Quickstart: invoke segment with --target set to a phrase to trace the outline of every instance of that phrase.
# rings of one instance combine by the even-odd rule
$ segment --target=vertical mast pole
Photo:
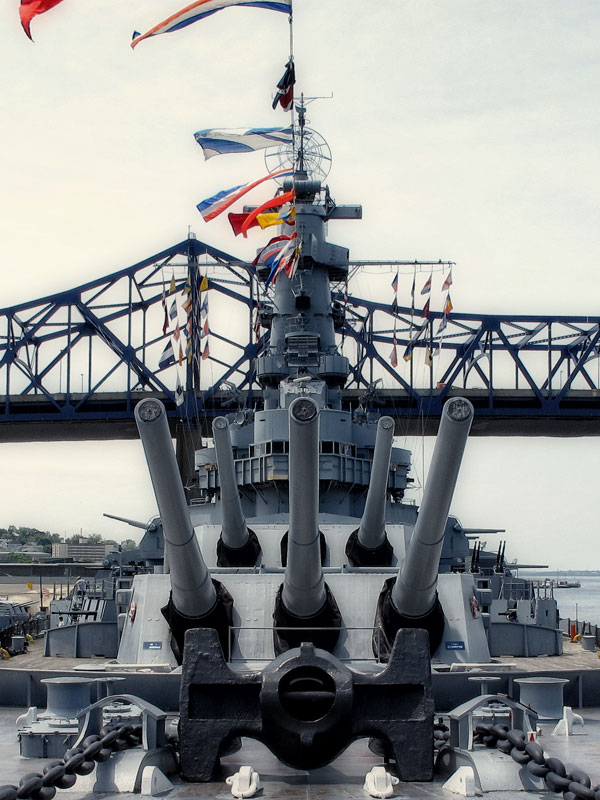
[[[188,279],[190,287],[191,308],[186,321],[191,345],[190,353],[192,357],[187,359],[186,376],[187,390],[196,390],[196,394],[200,392],[200,354],[201,356],[199,319],[200,311],[199,305],[200,299],[198,273],[198,259],[193,249],[192,239],[188,243]]]
[[[293,59],[293,5],[294,4],[290,3],[290,13],[288,18],[289,22],[289,47],[290,59]]]
[[[288,18],[289,26],[289,61],[293,62],[294,58],[293,51],[293,6],[290,2],[290,13]],[[293,155],[292,156],[293,162],[292,166],[295,171],[296,136],[295,131],[295,106],[294,101],[292,101],[291,112],[292,142]]]

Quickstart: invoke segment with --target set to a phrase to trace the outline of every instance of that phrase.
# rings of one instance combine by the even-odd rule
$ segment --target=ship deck
[[[310,772],[295,770],[281,763],[260,743],[244,738],[242,749],[235,755],[222,759],[222,775],[212,782],[202,784],[186,783],[173,779],[174,787],[167,797],[208,799],[231,797],[230,790],[225,783],[225,777],[232,775],[244,764],[251,765],[260,775],[262,790],[258,796],[266,799],[289,800],[361,800],[368,796],[363,788],[366,773],[381,762],[369,751],[365,741],[355,742],[338,758],[328,766]],[[568,769],[584,769],[589,775],[594,785],[600,782],[600,708],[580,710],[585,722],[581,732],[569,737],[556,737],[551,735],[555,722],[541,723],[541,733],[538,739],[546,754],[560,758]],[[25,759],[20,757],[15,728],[15,719],[24,709],[0,708],[0,784],[18,784],[19,779],[28,773],[40,772],[47,761],[40,759]],[[393,797],[420,800],[457,796],[442,788],[445,778],[436,777],[433,782],[409,783],[402,782],[394,787]],[[494,791],[494,800],[514,800],[518,796],[515,790]],[[66,795],[89,798],[96,794],[76,785]],[[139,798],[139,794],[127,793],[101,794],[107,800],[113,798]],[[548,791],[528,791],[527,797],[548,800]],[[519,767],[508,759],[513,778],[518,773]]]
[[[583,650],[579,643],[565,642],[563,656],[496,659],[487,665],[470,665],[470,670],[434,673],[433,682],[437,710],[444,711],[479,693],[479,684],[469,678],[485,675],[497,675],[502,679],[494,684],[494,691],[519,694],[514,683],[519,676],[548,675],[567,677],[564,701],[583,716],[585,725],[570,737],[551,736],[556,721],[540,721],[540,740],[546,754],[560,758],[568,768],[583,768],[591,777],[593,784],[600,783],[600,701],[590,702],[600,693],[600,662],[596,653]],[[117,676],[125,678],[116,691],[140,695],[164,708],[178,701],[179,677],[178,673],[125,672],[120,674],[104,659],[44,658],[42,639],[31,645],[28,652],[0,664],[0,785],[17,782],[27,773],[41,771],[46,761],[20,758],[14,720],[29,704],[44,707],[45,690],[39,681],[56,675]],[[259,773],[263,788],[260,796],[265,798],[314,800],[363,798],[367,796],[363,788],[366,773],[381,762],[369,750],[365,740],[355,742],[338,758],[328,766],[310,772],[295,770],[281,763],[260,743],[244,738],[243,748],[237,753],[222,760],[222,777],[208,784],[193,784],[176,781],[169,797],[205,799],[231,796],[224,777],[234,774],[242,765],[249,764]],[[442,787],[444,779],[436,778],[433,783],[401,783],[394,787],[393,796],[411,799],[451,797]],[[86,787],[76,785],[68,796],[90,797],[94,794]],[[515,800],[515,790],[494,791],[495,800]],[[529,797],[548,798],[547,790],[529,791]],[[498,757],[508,759],[508,768],[516,777],[519,767],[507,757]],[[107,798],[129,796],[117,793],[101,795]],[[24,691],[28,701],[16,703]]]
[[[537,675],[563,677],[569,679],[564,688],[564,703],[576,707],[600,706],[600,658],[596,652],[584,650],[580,644],[565,640],[563,656],[516,657],[496,658],[486,664],[456,665],[450,668],[435,664],[432,680],[436,711],[447,711],[479,693],[479,685],[468,679],[488,674],[501,677],[494,684],[494,691],[519,700],[518,688],[514,685],[517,678]],[[0,706],[45,706],[45,687],[40,683],[43,679],[55,676],[79,674],[91,677],[121,677],[117,691],[138,695],[169,712],[178,709],[180,675],[178,671],[170,672],[143,667],[137,670],[123,670],[113,662],[103,658],[43,657],[43,639],[39,639],[29,646],[28,651],[9,660],[0,660]],[[352,666],[359,670],[366,665],[360,663]],[[251,664],[254,669],[261,664]]]
[[[600,652],[583,650],[582,644],[563,639],[563,654],[559,656],[516,657],[510,656],[494,658],[488,666],[494,671],[503,667],[520,672],[557,671],[586,671],[596,669],[600,670]],[[76,668],[82,668],[86,671],[95,669],[104,670],[117,664],[102,657],[95,657],[87,659],[63,657],[44,657],[44,641],[43,637],[29,645],[27,652],[8,660],[0,660],[0,670],[8,670],[16,668],[26,670],[70,671]],[[477,671],[485,670],[486,664],[474,666]],[[433,666],[443,668],[441,663]],[[461,670],[458,663],[454,669]]]

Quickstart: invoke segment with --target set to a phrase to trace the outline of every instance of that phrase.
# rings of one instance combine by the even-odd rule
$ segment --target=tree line
[[[35,545],[43,547],[44,551],[50,553],[52,548],[52,544],[63,542],[75,544],[83,537],[80,533],[64,538],[56,533],[52,533],[25,526],[18,527],[10,525],[6,528],[0,528],[0,540],[8,541],[12,545],[22,546],[27,545]],[[124,551],[138,546],[134,540],[128,539],[118,542],[112,539],[105,539],[99,534],[85,535],[85,543],[90,544],[100,543],[114,545],[116,551],[120,545]]]

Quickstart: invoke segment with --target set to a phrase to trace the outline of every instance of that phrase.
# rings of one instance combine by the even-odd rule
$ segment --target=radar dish
[[[304,169],[307,173],[309,179],[315,179],[323,181],[329,174],[332,162],[331,151],[325,139],[317,132],[304,126],[303,131],[303,141],[302,154],[299,149],[300,137],[298,133],[294,142],[282,144],[276,147],[266,150],[264,157],[267,170],[272,173],[285,168],[301,169],[302,165],[300,162],[302,157]],[[279,184],[283,183],[284,177],[274,178]]]

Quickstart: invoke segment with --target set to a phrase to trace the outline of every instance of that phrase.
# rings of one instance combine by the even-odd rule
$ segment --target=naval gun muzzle
[[[319,410],[317,404],[309,397],[298,397],[289,406],[289,526],[284,581],[277,594],[274,613],[274,646],[277,655],[306,642],[311,642],[317,647],[332,652],[337,642],[341,625],[341,615],[331,591],[324,581],[321,558],[321,540],[318,524],[319,502]]]
[[[345,552],[351,565],[359,567],[378,566],[389,566],[392,560],[393,549],[387,537],[385,527],[385,514],[390,462],[393,444],[394,422],[390,416],[383,416],[378,421],[374,453],[368,490],[363,514],[359,528],[350,535],[346,545]]]
[[[217,462],[220,487],[220,503],[222,519],[222,530],[217,546],[217,565],[221,567],[253,567],[261,551],[256,534],[248,528],[243,512],[236,479],[229,423],[223,416],[215,418],[212,425],[215,450]]]
[[[191,521],[173,447],[164,405],[160,400],[151,398],[140,401],[135,408],[134,414],[142,442],[163,528],[164,540],[170,571],[171,591],[169,603],[161,610],[171,628],[173,653],[181,664],[185,631],[191,628],[215,628],[224,653],[229,653],[233,600],[221,582],[212,579],[201,553],[200,547]]]
[[[390,650],[397,632],[401,628],[424,628],[429,632],[430,652],[435,652],[441,643],[444,627],[444,614],[437,595],[437,580],[447,518],[474,412],[472,404],[466,399],[458,397],[448,400],[444,406],[430,467],[416,524],[407,548],[406,556],[397,576],[386,581],[378,602],[376,625],[383,633],[381,646],[385,651],[383,657]],[[374,648],[378,642],[374,635]]]

